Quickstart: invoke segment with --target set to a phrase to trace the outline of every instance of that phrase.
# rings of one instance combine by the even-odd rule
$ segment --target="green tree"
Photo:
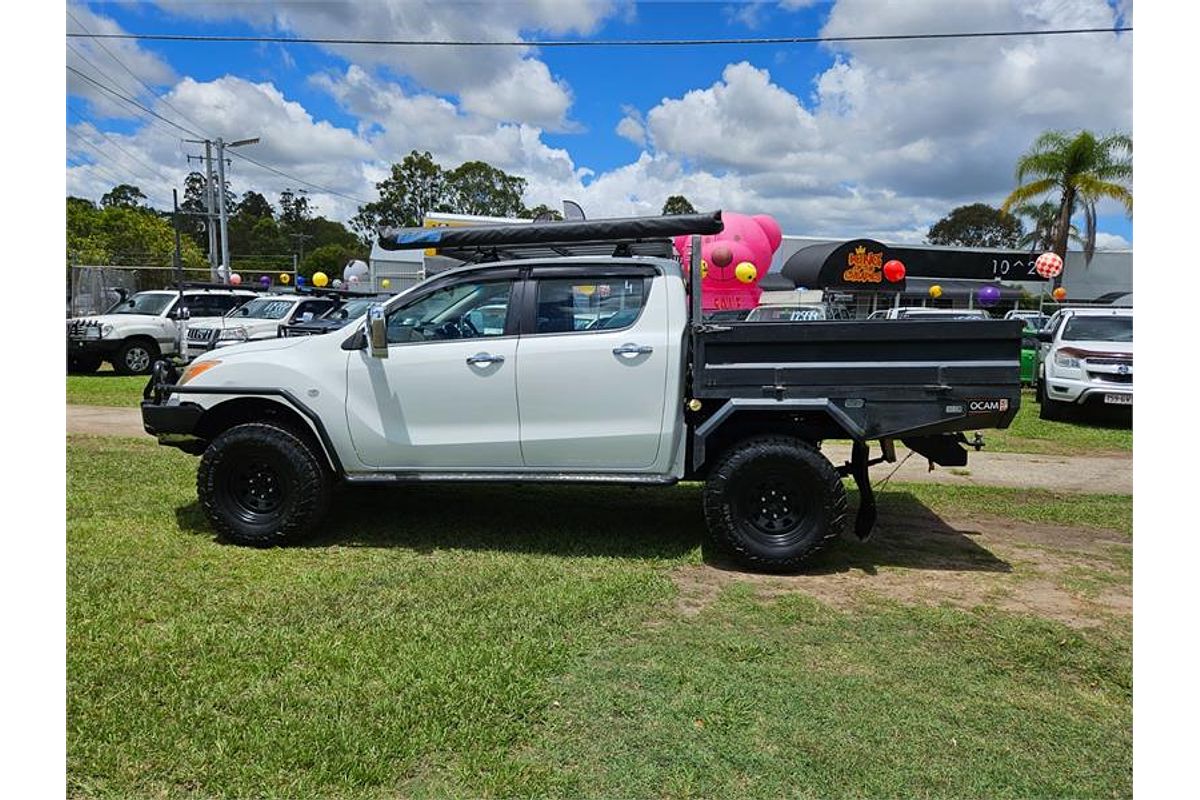
[[[274,209],[268,200],[261,194],[250,189],[243,196],[236,208],[236,215],[249,217],[254,219],[269,218],[274,218]]]
[[[78,263],[96,264],[123,264],[159,267],[171,267],[174,250],[174,233],[169,221],[147,209],[112,206],[98,209],[86,201],[69,197],[67,205],[67,255]],[[181,248],[184,266],[201,266],[204,262],[204,256],[194,242],[183,238]]]
[[[139,187],[128,184],[120,184],[101,197],[100,205],[105,208],[115,207],[120,208],[139,208],[147,198]]]
[[[314,209],[305,189],[297,190],[287,188],[280,195],[280,221],[289,227],[299,227],[312,217]]]
[[[662,209],[662,215],[694,214],[697,211],[684,195],[672,195],[666,200]]]
[[[365,259],[360,246],[348,247],[338,244],[329,244],[317,248],[306,254],[299,266],[299,273],[308,279],[316,272],[321,271],[326,273],[331,279],[341,277],[344,268],[351,259]]]
[[[554,220],[559,221],[563,220],[563,214],[558,210],[550,207],[543,203],[536,206],[530,209],[525,209],[519,216],[525,219],[536,219],[543,217]]]
[[[1024,232],[1022,222],[1013,215],[982,203],[959,206],[930,227],[926,239],[929,244],[948,246],[1000,248],[1017,248]]]
[[[1013,212],[1016,216],[1028,219],[1034,227],[1022,237],[1019,246],[1023,248],[1029,248],[1031,252],[1052,250],[1056,236],[1056,228],[1059,221],[1059,208],[1053,201],[1043,201],[1039,203],[1030,202],[1014,207]],[[1068,234],[1069,240],[1082,245],[1082,240],[1075,225],[1071,225]]]
[[[359,211],[350,222],[365,243],[374,240],[378,226],[415,227],[421,225],[427,212],[449,210],[449,195],[445,171],[434,161],[430,153],[413,150],[400,163],[392,165],[390,175],[376,185],[380,199],[359,207]]]
[[[1018,185],[1003,202],[1002,209],[1006,211],[1016,206],[1046,195],[1058,194],[1058,222],[1054,230],[1054,252],[1065,259],[1071,220],[1081,207],[1084,214],[1083,248],[1086,262],[1090,263],[1095,247],[1097,202],[1106,198],[1122,202],[1128,214],[1132,214],[1132,139],[1128,134],[1116,133],[1100,138],[1085,129],[1072,136],[1060,131],[1047,131],[1040,135],[1031,148],[1018,159],[1015,176]],[[1055,285],[1061,285],[1061,276],[1055,279]]]
[[[504,217],[518,217],[525,212],[523,197],[527,182],[524,178],[510,175],[501,170],[481,161],[469,161],[445,173],[447,200],[456,213]]]

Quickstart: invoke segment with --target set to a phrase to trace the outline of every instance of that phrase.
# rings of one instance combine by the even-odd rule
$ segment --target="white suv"
[[[1133,340],[1133,309],[1080,308],[1058,311],[1038,336],[1041,343],[1036,385],[1041,417],[1045,419],[1060,419],[1066,409],[1094,404],[1105,406],[1132,406]]]
[[[187,349],[189,357],[194,357],[210,350],[243,342],[277,338],[282,327],[293,323],[311,321],[333,308],[335,301],[329,298],[295,294],[272,294],[259,296],[222,318],[206,321],[203,325],[189,325]]]
[[[116,372],[127,375],[148,373],[158,356],[176,354],[179,329],[183,319],[200,320],[219,318],[254,297],[255,293],[244,290],[204,288],[199,289],[143,291],[115,304],[103,315],[67,319],[68,372],[94,373],[104,361],[109,361]]]

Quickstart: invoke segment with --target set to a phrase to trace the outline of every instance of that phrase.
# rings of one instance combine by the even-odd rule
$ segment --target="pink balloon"
[[[240,285],[242,280],[241,276],[237,273],[230,274],[230,283],[234,285]]]
[[[701,257],[704,269],[702,306],[705,310],[724,309],[748,309],[757,305],[762,291],[757,284],[767,273],[774,253],[782,242],[781,228],[774,219],[766,215],[750,216],[723,210],[722,217],[724,228],[721,233],[701,237]],[[691,251],[691,236],[677,236],[672,240],[685,266],[690,265]],[[746,262],[754,267],[753,278],[747,282],[738,278],[738,267]],[[743,268],[742,275],[747,276],[747,270]]]

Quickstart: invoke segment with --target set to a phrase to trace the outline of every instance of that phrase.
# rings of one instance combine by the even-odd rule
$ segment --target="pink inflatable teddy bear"
[[[780,245],[782,239],[781,226],[769,215],[750,216],[732,212],[722,212],[724,230],[719,234],[701,237],[702,309],[706,311],[755,308],[763,291],[757,284],[767,273],[774,253]],[[674,245],[686,268],[691,258],[691,236],[674,237]]]

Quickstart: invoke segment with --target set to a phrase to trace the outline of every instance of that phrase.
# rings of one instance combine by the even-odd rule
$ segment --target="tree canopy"
[[[1084,213],[1083,248],[1086,262],[1090,262],[1095,250],[1097,204],[1104,199],[1114,200],[1122,204],[1128,214],[1132,214],[1132,140],[1129,134],[1116,133],[1101,137],[1089,131],[1083,130],[1072,135],[1059,131],[1046,131],[1037,138],[1030,149],[1018,159],[1015,174],[1017,186],[1004,201],[1001,209],[1008,211],[1014,207],[1046,196],[1057,197],[1059,218],[1054,228],[1054,252],[1065,258],[1072,219],[1079,209]]]
[[[138,187],[128,184],[120,184],[101,197],[100,205],[105,208],[140,208],[147,197]]]
[[[697,211],[684,195],[672,195],[666,200],[662,209],[662,215],[692,214]]]
[[[169,220],[147,208],[111,204],[101,208],[83,198],[67,197],[67,259],[77,264],[99,265],[118,264],[160,267],[172,267],[174,250],[174,234]],[[193,267],[203,266],[205,260],[203,254],[193,241],[182,239],[181,248],[184,266]]]
[[[1022,222],[1012,215],[983,203],[977,203],[958,207],[930,227],[926,239],[929,244],[948,246],[998,248],[1015,248],[1019,246],[1024,231]]]

